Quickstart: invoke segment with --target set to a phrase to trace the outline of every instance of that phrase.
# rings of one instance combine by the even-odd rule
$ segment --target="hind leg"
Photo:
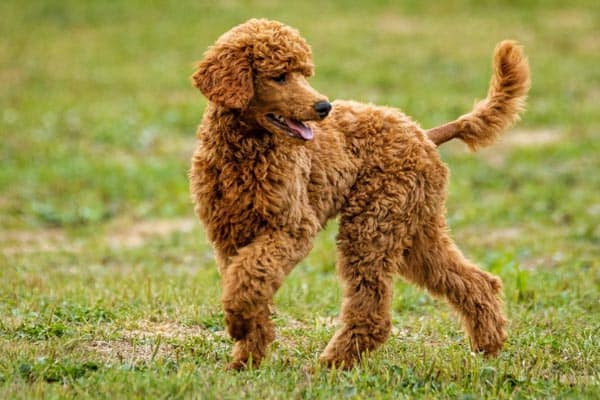
[[[364,352],[376,350],[388,337],[391,329],[391,317],[392,277],[397,268],[396,261],[404,245],[402,237],[406,237],[405,225],[397,222],[398,216],[394,209],[394,199],[398,193],[388,193],[383,180],[366,179],[364,185],[356,184],[353,191],[357,194],[349,199],[341,217],[338,238],[338,273],[344,285],[344,299],[340,317],[343,325],[329,342],[320,359],[325,365],[346,368],[351,368]]]
[[[390,306],[392,291],[392,267],[379,256],[378,259],[362,260],[358,257],[349,254],[342,257],[339,261],[339,267],[340,274],[345,283],[345,297],[341,314],[342,328],[336,332],[321,356],[321,361],[329,366],[336,366],[346,368],[351,368],[364,352],[374,350],[382,344],[388,337],[391,329]]]
[[[502,284],[499,278],[479,269],[475,264],[466,259],[448,236],[443,217],[439,216],[435,222],[426,226],[414,236],[413,245],[401,269],[401,274],[408,280],[428,290],[431,294],[444,299],[459,313],[470,339],[473,350],[493,356],[499,352],[507,338],[505,328],[507,321],[502,311],[503,306],[501,298]]]

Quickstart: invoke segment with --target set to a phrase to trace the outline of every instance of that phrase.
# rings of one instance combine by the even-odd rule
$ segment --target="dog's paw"
[[[360,357],[363,346],[363,341],[354,339],[362,338],[362,336],[357,337],[352,335],[352,331],[345,328],[343,328],[337,331],[324,350],[320,357],[320,363],[329,368],[343,369],[346,370],[351,369]]]
[[[260,340],[260,338],[252,335],[243,340],[239,340],[235,342],[232,354],[232,362],[227,365],[226,370],[237,370],[237,371],[251,367],[258,367],[265,356],[266,352],[266,344]]]
[[[496,356],[502,348],[508,337],[506,330],[507,321],[503,314],[499,311],[495,314],[488,315],[477,322],[476,327],[472,330],[471,345],[473,351],[482,353],[486,356]]]
[[[354,366],[354,362],[342,359],[337,360],[339,359],[324,357],[320,357],[319,362],[324,366],[328,368],[334,369],[345,370],[345,371],[350,370]]]
[[[355,359],[350,357],[346,357],[338,355],[328,354],[325,353],[320,356],[319,361],[322,365],[328,368],[344,370],[351,370],[355,363]]]
[[[239,371],[250,368],[255,368],[260,367],[261,359],[255,359],[251,358],[245,358],[235,359],[226,366],[225,371]]]
[[[240,360],[235,360],[237,361],[233,361],[226,366],[225,370],[228,371],[240,371],[248,367],[248,363]]]
[[[501,328],[493,332],[487,332],[483,335],[477,338],[472,341],[472,347],[475,352],[480,352],[489,357],[497,356],[502,348],[507,339],[508,336],[506,332],[503,328]]]

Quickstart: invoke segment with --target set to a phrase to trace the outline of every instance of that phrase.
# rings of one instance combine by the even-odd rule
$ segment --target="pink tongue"
[[[290,119],[286,118],[286,122],[289,128],[293,130],[299,134],[302,139],[306,140],[312,140],[314,136],[311,128],[301,123],[298,123]]]

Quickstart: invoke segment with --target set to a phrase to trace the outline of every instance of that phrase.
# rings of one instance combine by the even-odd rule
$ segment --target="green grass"
[[[600,398],[600,134],[600,12],[595,1],[425,2],[421,1],[251,2],[166,1],[56,2],[0,1],[0,398],[475,398]],[[528,111],[520,125],[495,147],[473,155],[458,144],[446,145],[441,151],[452,172],[447,216],[459,246],[480,266],[504,278],[507,311],[511,320],[510,339],[500,357],[489,361],[471,353],[454,315],[445,304],[398,280],[392,309],[394,329],[391,339],[350,373],[320,369],[317,357],[335,330],[342,295],[335,274],[335,222],[319,236],[312,254],[291,274],[277,296],[278,339],[262,368],[239,373],[223,372],[232,345],[223,328],[218,274],[208,245],[190,206],[186,174],[205,100],[188,82],[194,62],[221,33],[248,17],[276,18],[297,27],[312,45],[317,69],[312,84],[331,98],[348,98],[400,107],[427,127],[456,118],[486,93],[491,53],[496,41],[511,37],[524,43],[531,62],[533,82]]]

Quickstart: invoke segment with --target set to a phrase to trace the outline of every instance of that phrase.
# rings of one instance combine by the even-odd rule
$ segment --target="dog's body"
[[[487,143],[517,117],[529,85],[527,64],[518,47],[508,42],[496,50],[496,74],[487,98],[473,112],[450,124],[426,132],[397,109],[336,100],[332,106],[304,79],[313,73],[310,49],[295,30],[273,21],[251,20],[223,35],[205,56],[194,76],[195,85],[211,100],[198,131],[199,146],[194,154],[190,176],[196,211],[213,243],[223,282],[223,303],[228,331],[236,341],[231,368],[245,367],[250,359],[259,364],[275,334],[269,314],[273,296],[287,274],[310,251],[314,237],[329,219],[339,215],[338,270],[346,288],[341,317],[343,325],[326,348],[321,359],[328,365],[352,366],[363,352],[376,349],[389,336],[392,277],[397,274],[446,300],[459,312],[475,350],[495,355],[506,339],[500,279],[480,270],[463,256],[448,236],[444,215],[448,171],[436,152],[436,144],[457,136],[474,147]]]

